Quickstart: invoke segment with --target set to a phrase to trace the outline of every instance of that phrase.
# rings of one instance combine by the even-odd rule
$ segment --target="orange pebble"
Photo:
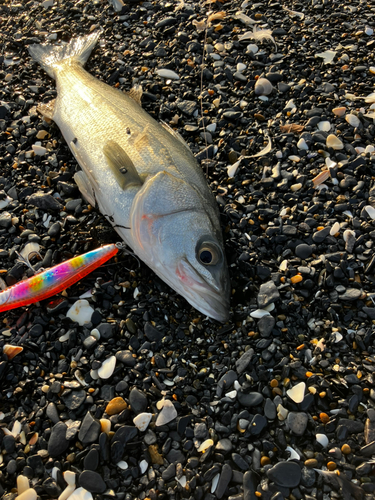
[[[319,416],[320,418],[320,419],[324,424],[328,422],[330,418],[326,413],[322,412],[322,414],[321,412]]]
[[[351,453],[351,447],[347,444],[343,444],[341,448],[341,452],[346,455]]]
[[[267,456],[262,456],[260,462],[261,466],[264,466],[270,464],[271,461],[269,457]]]
[[[278,381],[276,379],[272,379],[270,383],[270,385],[273,389],[274,388],[278,386]]]
[[[291,282],[294,284],[301,282],[303,279],[301,275],[298,274],[296,275],[291,278]]]
[[[314,374],[310,371],[307,371],[305,375],[308,379],[310,377]]]
[[[303,344],[299,345],[296,349],[298,351],[299,351],[305,348],[305,344]]]
[[[337,468],[337,464],[335,462],[331,461],[327,463],[327,467],[329,471],[333,471]]]

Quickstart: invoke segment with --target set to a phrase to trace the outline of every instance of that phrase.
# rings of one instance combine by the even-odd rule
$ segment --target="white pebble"
[[[240,63],[238,63],[236,68],[239,73],[240,71],[240,73],[244,71],[247,67],[246,64]]]
[[[365,29],[365,34],[369,36],[372,36],[373,32],[374,32],[373,29],[367,26]]]
[[[329,121],[320,121],[317,125],[318,129],[322,131],[329,132],[331,128],[331,125]]]
[[[211,439],[207,439],[199,446],[197,451],[200,453],[203,453],[212,446],[214,445],[214,441]]]
[[[269,311],[268,311],[264,309],[259,309],[252,311],[250,314],[251,317],[258,319],[263,318],[261,317],[265,316],[269,315]]]
[[[10,202],[14,200],[8,196],[7,196],[2,200],[0,200],[0,210],[4,208],[8,205],[9,205]]]
[[[365,210],[366,210],[370,218],[374,220],[375,218],[375,208],[369,205],[367,205],[366,207],[365,205]]]
[[[361,122],[360,122],[359,118],[355,115],[351,113],[345,116],[345,120],[353,127],[355,128],[359,126]]]
[[[277,150],[275,154],[276,158],[281,159],[283,155],[282,151]]]
[[[71,496],[75,490],[75,485],[68,485],[63,491],[58,498],[58,500],[66,500],[71,497]]]
[[[336,343],[340,342],[343,338],[343,336],[340,332],[336,331],[337,332],[333,332],[333,334],[335,338],[334,342]]]
[[[11,433],[15,438],[21,433],[22,427],[21,423],[17,420],[14,423],[12,428]]]
[[[163,69],[165,68],[156,70],[157,75],[164,78],[175,80],[179,80],[179,75],[173,71],[168,69]]]
[[[15,500],[35,500],[37,499],[37,495],[36,491],[32,488],[29,488],[15,498]]]
[[[225,396],[231,398],[231,399],[235,399],[237,395],[237,391],[235,390],[233,390],[225,394]]]
[[[229,178],[233,178],[235,175],[240,164],[240,160],[234,163],[234,164],[227,167],[227,173]]]
[[[182,487],[185,488],[187,481],[187,479],[185,475],[181,476],[181,478],[177,478],[176,476],[177,483],[178,481]]]
[[[303,150],[308,150],[309,148],[306,142],[302,137],[297,143],[297,145],[298,149]]]
[[[329,147],[335,150],[340,150],[344,148],[344,144],[343,143],[336,135],[332,134],[330,134],[327,138],[326,143],[327,147]]]
[[[100,333],[98,329],[94,328],[90,333],[90,335],[94,337],[97,340],[101,339],[100,338]]]
[[[69,497],[68,496],[69,500],[93,500],[93,497],[91,493],[85,489],[81,487],[78,487]]]
[[[295,192],[301,189],[302,188],[302,184],[300,183],[295,183],[297,184],[293,184],[290,189],[291,189],[291,191]]]
[[[32,149],[35,155],[40,156],[45,155],[47,151],[47,149],[39,144],[34,144],[36,145],[32,145]]]
[[[174,406],[172,402],[169,400],[164,400],[164,404],[161,411],[158,416],[156,422],[156,426],[160,426],[165,425],[173,420],[177,417],[177,411]]]
[[[287,461],[292,460],[300,460],[301,457],[299,455],[291,446],[287,446],[285,450],[290,452],[290,455]]]
[[[255,44],[250,44],[248,45],[247,46],[247,52],[251,52],[255,55],[258,51],[259,49],[257,45]]]
[[[76,475],[74,472],[70,471],[64,471],[63,474],[64,479],[68,485],[73,486],[76,484]]]
[[[210,132],[215,132],[217,127],[217,123],[215,122],[213,123],[212,123],[206,126],[206,130]]]
[[[375,147],[372,145],[367,145],[364,152],[367,154],[370,153],[370,154],[374,152],[375,151]]]
[[[280,404],[277,407],[277,416],[280,421],[282,421],[286,419],[288,415],[289,411]]]
[[[287,391],[287,395],[296,403],[301,403],[304,399],[304,397],[306,385],[304,382],[300,382],[291,389]]]
[[[17,478],[17,489],[18,495],[20,495],[25,491],[26,491],[30,488],[29,484],[29,480],[26,476],[22,475],[18,475]]]
[[[329,439],[328,438],[325,434],[316,434],[316,439],[319,444],[323,447],[325,448],[327,447],[329,443]]]
[[[290,160],[294,162],[298,162],[302,159],[299,156],[295,155],[291,155],[287,158]]]
[[[333,236],[339,232],[340,228],[340,224],[337,222],[335,222],[332,227],[330,231],[330,235]]]
[[[326,165],[328,168],[332,168],[336,166],[337,164],[337,163],[331,160],[330,157],[327,157],[325,160]]]
[[[147,428],[152,418],[152,414],[150,413],[140,413],[140,414],[135,417],[134,416],[133,422],[136,427],[142,432],[144,432]]]
[[[46,9],[52,7],[54,4],[54,0],[43,0],[45,1],[41,2],[41,6]]]
[[[139,464],[139,466],[141,474],[143,474],[147,471],[148,467],[148,462],[146,460],[142,460]]]
[[[212,480],[211,489],[211,493],[214,493],[217,487],[219,480],[220,476],[219,472],[218,474],[216,474]]]
[[[123,470],[129,469],[128,468],[128,463],[122,460],[116,464],[116,466]]]
[[[114,356],[110,356],[110,357],[106,359],[98,370],[98,374],[101,379],[107,379],[112,376],[113,373],[116,365],[116,357]]]
[[[89,304],[88,300],[77,300],[71,307],[68,311],[66,315],[68,317],[73,321],[77,322],[81,327],[85,324],[90,322],[94,310]]]

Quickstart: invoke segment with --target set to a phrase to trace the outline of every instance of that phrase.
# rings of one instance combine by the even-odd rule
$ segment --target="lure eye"
[[[213,265],[217,264],[219,260],[219,253],[217,249],[212,247],[204,246],[199,250],[198,254],[199,260],[202,264],[206,266]]]

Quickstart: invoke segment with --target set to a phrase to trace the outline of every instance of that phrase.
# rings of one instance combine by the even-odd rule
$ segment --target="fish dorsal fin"
[[[128,155],[120,145],[111,139],[104,145],[103,152],[108,164],[117,182],[123,190],[130,186],[141,186],[143,183],[132,161]]]
[[[175,138],[177,139],[191,152],[190,148],[189,147],[184,139],[180,134],[180,133],[171,128],[166,122],[162,121],[160,122],[164,129],[169,133]]]
[[[134,85],[130,90],[128,94],[129,96],[130,97],[141,106],[141,100],[143,93],[142,86],[140,85]]]
[[[75,172],[74,179],[82,195],[86,200],[92,207],[95,207],[96,203],[94,190],[87,176],[83,171],[80,171],[76,173]]]
[[[54,113],[55,109],[55,105],[56,99],[54,99],[46,103],[42,103],[37,106],[37,110],[44,118],[49,120],[53,120]]]

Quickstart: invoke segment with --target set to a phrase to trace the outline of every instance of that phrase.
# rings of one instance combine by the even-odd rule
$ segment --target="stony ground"
[[[119,10],[104,0],[0,2],[0,65],[0,243],[1,285],[11,285],[29,273],[16,259],[27,243],[39,244],[42,260],[31,258],[35,267],[47,267],[118,238],[105,219],[82,199],[72,178],[78,168],[56,125],[44,121],[35,107],[56,97],[54,83],[28,55],[27,45],[48,41],[56,43],[102,28],[101,41],[86,67],[93,75],[124,91],[142,83],[144,109],[180,132],[200,161],[219,205],[233,292],[230,322],[221,325],[201,316],[132,256],[124,253],[51,301],[1,313],[0,409],[1,443],[0,490],[5,500],[50,499],[138,499],[325,500],[374,499],[375,418],[374,281],[375,198],[374,55],[374,6],[365,1],[336,1],[288,2],[286,9],[278,2],[129,1]],[[66,315],[79,296],[91,289],[88,300],[94,311],[90,323],[81,326]],[[160,76],[159,69],[174,71],[178,80]]]

